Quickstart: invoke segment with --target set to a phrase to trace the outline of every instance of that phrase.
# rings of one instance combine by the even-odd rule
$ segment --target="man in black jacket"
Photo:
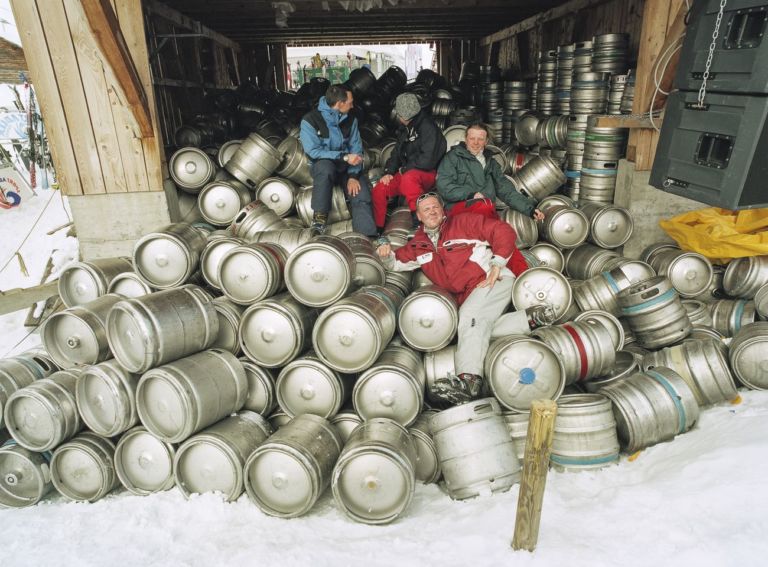
[[[437,167],[446,150],[446,141],[441,131],[431,116],[422,111],[417,96],[411,93],[403,93],[397,97],[395,107],[396,114],[402,126],[398,129],[398,136],[395,149],[384,168],[384,175],[373,189],[372,195],[373,217],[379,231],[384,227],[388,200],[399,195],[403,195],[413,215],[414,226],[418,225],[415,212],[417,198],[434,186]]]

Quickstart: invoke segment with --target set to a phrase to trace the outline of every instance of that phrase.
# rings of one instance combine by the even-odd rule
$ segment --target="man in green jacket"
[[[498,163],[486,149],[488,138],[488,129],[484,124],[474,123],[467,128],[464,142],[453,147],[443,158],[438,168],[436,185],[438,192],[446,203],[446,209],[456,208],[453,214],[470,207],[472,203],[481,203],[485,199],[486,206],[490,208],[497,197],[511,208],[537,220],[543,220],[545,215],[536,207],[537,201],[518,192],[510,180],[505,177]]]

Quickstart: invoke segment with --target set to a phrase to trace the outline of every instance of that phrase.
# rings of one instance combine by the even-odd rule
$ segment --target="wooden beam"
[[[144,3],[147,10],[179,26],[209,38],[224,46],[239,52],[241,48],[239,44],[227,37],[203,25],[197,21],[156,0],[150,0]]]
[[[146,94],[118,23],[115,13],[109,0],[81,0],[88,22],[104,56],[114,72],[123,91],[139,127],[142,138],[154,137],[154,133]]]
[[[40,301],[45,300],[58,294],[58,280],[26,289],[16,288],[6,291],[0,291],[0,315],[3,315],[27,308],[31,305]]]
[[[609,0],[571,0],[570,2],[535,15],[502,30],[481,39],[479,45],[484,46],[510,38],[520,33],[534,28],[547,22],[558,19],[581,10],[609,2]]]
[[[528,428],[523,467],[512,546],[516,550],[534,551],[537,543],[545,488],[557,409],[557,404],[551,400],[534,400],[531,405],[531,413]]]
[[[633,115],[604,115],[596,116],[591,120],[590,124],[599,127],[638,129],[654,129],[654,123],[656,128],[660,128],[663,120],[663,113],[657,117],[655,115],[652,123],[649,117],[639,118]]]

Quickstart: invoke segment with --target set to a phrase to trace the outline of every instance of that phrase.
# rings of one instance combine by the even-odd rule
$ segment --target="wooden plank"
[[[164,140],[161,134],[149,60],[146,34],[141,0],[120,0],[117,4],[117,15],[124,38],[147,97],[147,102],[155,136],[151,138],[137,139],[133,146],[138,160],[139,150],[138,145],[141,145],[141,154],[144,164],[144,170],[142,174],[137,173],[134,182],[144,190],[155,191],[163,191],[163,179],[168,177],[164,151]],[[129,176],[129,183],[133,179]]]
[[[571,0],[570,2],[556,7],[531,17],[502,30],[483,38],[479,41],[480,45],[485,46],[514,36],[522,32],[535,28],[543,23],[563,17],[591,7],[606,3],[609,0]]]
[[[147,105],[147,99],[121,31],[116,17],[109,0],[80,0],[86,18],[100,48],[102,54],[117,77],[120,86],[138,124],[142,137],[153,137],[154,133]]]
[[[29,288],[17,288],[6,291],[0,291],[0,315],[3,315],[27,308],[33,304],[58,294],[58,280],[55,281]]]
[[[89,112],[92,117],[93,132],[107,192],[126,192],[127,188],[123,160],[116,127],[108,94],[104,68],[105,62],[102,58],[98,46],[85,18],[82,3],[78,0],[63,0],[71,37],[75,48],[77,66],[84,90]]]
[[[82,194],[78,165],[75,158],[60,92],[54,72],[52,62],[41,24],[36,3],[28,0],[11,0],[11,5],[20,37],[26,49],[25,54],[36,96],[40,105],[42,114],[45,118],[45,126],[60,188],[66,195],[77,195]]]
[[[84,194],[101,194],[107,192],[86,98],[78,69],[78,64],[62,0],[50,0],[44,2],[37,0],[36,4],[41,7],[39,14],[53,64],[53,68],[62,98],[68,129],[73,133],[70,137],[78,167]]]
[[[557,409],[557,404],[551,400],[534,400],[531,404],[531,413],[528,427],[524,459],[512,545],[513,549],[533,551],[537,543],[545,488]]]
[[[639,129],[654,129],[653,125],[649,117],[638,118],[633,115],[601,115],[594,118],[595,126],[600,127],[620,128]],[[654,117],[654,123],[659,129],[663,119],[663,114],[658,117]]]

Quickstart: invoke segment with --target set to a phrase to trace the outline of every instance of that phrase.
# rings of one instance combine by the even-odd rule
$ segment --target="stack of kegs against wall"
[[[635,84],[636,74],[634,69],[630,69],[628,73],[622,95],[619,109],[621,114],[631,114],[634,102]]]
[[[567,115],[571,112],[570,104],[573,73],[574,60],[576,44],[560,45],[557,50],[557,77],[556,90],[557,96],[558,114]]]
[[[530,108],[529,89],[529,85],[526,81],[506,80],[504,83],[503,106],[503,125],[501,142],[507,144],[511,144],[515,139],[514,135],[515,125],[520,115]]]
[[[588,123],[585,133],[584,152],[583,156],[578,198],[580,202],[613,203],[618,170],[618,162],[625,152],[628,130],[623,128],[601,127]]]
[[[629,74],[612,74],[611,77],[607,108],[607,114],[612,115],[621,114],[621,106]]]
[[[556,50],[539,51],[538,60],[536,90],[536,107],[541,114],[548,115],[553,115],[558,113],[557,82],[557,75],[558,55]]]
[[[628,69],[628,52],[629,36],[625,33],[609,33],[595,36],[592,43],[593,47],[591,65],[593,72],[604,72],[614,74],[625,74]]]

